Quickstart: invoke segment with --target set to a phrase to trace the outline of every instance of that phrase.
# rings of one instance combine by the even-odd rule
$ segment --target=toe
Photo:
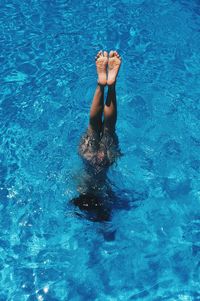
[[[119,56],[119,55],[117,51],[114,51],[114,56],[120,57]]]
[[[98,52],[95,58],[96,61],[103,56],[103,54],[102,50]]]
[[[100,50],[97,54],[97,56],[95,57],[99,58],[102,54],[102,50]]]
[[[104,51],[104,57],[108,57],[108,55],[107,51]]]
[[[114,56],[114,51],[112,49],[109,54],[109,56],[110,58]]]

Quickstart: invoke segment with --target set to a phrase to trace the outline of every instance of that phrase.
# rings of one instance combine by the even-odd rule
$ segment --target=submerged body
[[[98,84],[93,99],[90,111],[90,116],[88,129],[81,139],[79,149],[79,153],[84,162],[85,168],[85,175],[83,176],[78,188],[79,196],[71,201],[81,210],[89,214],[89,219],[94,221],[109,220],[111,212],[111,205],[113,201],[114,195],[107,180],[107,173],[108,169],[117,159],[120,155],[120,152],[118,142],[118,138],[115,131],[115,127],[117,119],[117,108],[115,87],[117,75],[120,67],[121,61],[119,54],[115,51],[111,51],[108,58],[108,53],[104,51],[104,53],[100,51],[97,55],[96,59],[96,63],[98,78]],[[105,105],[104,102],[104,87],[108,84],[108,91]],[[108,68],[108,76],[107,73],[107,66]],[[102,120],[102,115],[105,118]]]
[[[79,153],[84,160],[84,161],[87,167],[97,175],[103,172],[106,172],[109,167],[113,164],[120,155],[120,152],[118,144],[118,138],[116,134],[117,133],[113,133],[105,132],[99,136],[95,133],[88,130],[84,136],[82,137],[79,149]]]

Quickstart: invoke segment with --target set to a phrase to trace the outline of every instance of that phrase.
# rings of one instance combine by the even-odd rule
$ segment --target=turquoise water
[[[52,301],[81,300],[109,301],[113,300],[172,301],[200,301],[199,271],[200,267],[200,176],[200,50],[200,2],[196,0],[160,0],[84,1],[44,0],[17,1],[2,0],[0,6],[0,60],[1,64],[0,83],[0,129],[1,133],[0,156],[0,300],[26,301],[45,300]],[[124,206],[112,209],[112,218],[109,222],[95,223],[76,216],[76,209],[68,202],[77,195],[76,185],[85,170],[77,153],[77,145],[88,121],[88,112],[96,82],[94,58],[99,49],[117,49],[123,58],[117,87],[119,112],[117,130],[123,155],[115,166],[110,167],[108,179],[113,191],[124,201]]]

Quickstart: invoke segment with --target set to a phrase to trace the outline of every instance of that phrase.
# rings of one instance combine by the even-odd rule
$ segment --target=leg
[[[104,108],[104,130],[114,133],[115,131],[115,127],[117,119],[117,110],[116,93],[115,86],[117,77],[121,63],[121,59],[119,55],[116,51],[110,51],[109,55],[108,68],[108,78],[107,82],[108,86],[108,92],[106,102]]]
[[[108,92],[106,102],[104,108],[104,118],[103,135],[101,139],[98,154],[105,162],[107,166],[112,165],[121,154],[118,145],[118,140],[117,136],[115,132],[115,127],[117,119],[117,110],[116,93],[115,86],[116,80],[121,63],[121,59],[119,55],[116,51],[112,51],[109,53],[108,70],[108,78],[107,82],[108,86]]]
[[[106,76],[107,76],[106,72],[108,60],[108,56],[107,52],[100,51],[96,57],[96,64],[98,79],[98,85],[95,92],[90,110],[89,126],[86,134],[82,137],[79,148],[79,152],[82,157],[88,161],[93,162],[98,149],[99,138],[102,130],[102,116],[104,104],[104,87],[106,84]]]
[[[96,65],[98,77],[98,85],[95,92],[92,103],[90,111],[90,115],[89,128],[90,131],[94,131],[99,135],[102,129],[102,118],[104,103],[104,87],[106,84],[106,71],[108,60],[108,55],[106,51],[103,52],[101,51],[97,54],[96,59]]]
[[[104,132],[105,130],[110,132],[113,133],[115,132],[115,127],[117,119],[117,106],[116,97],[115,84],[108,86],[108,92],[106,102],[104,108]]]
[[[101,131],[102,127],[102,116],[104,105],[104,86],[103,86],[99,84],[98,85],[95,92],[90,110],[89,129],[89,131],[93,131],[97,133],[99,135]]]

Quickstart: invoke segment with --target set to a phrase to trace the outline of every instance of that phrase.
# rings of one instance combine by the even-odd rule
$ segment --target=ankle
[[[97,81],[97,88],[98,86],[101,90],[105,90],[104,89],[106,85],[107,84],[102,84]]]
[[[116,82],[115,80],[115,82],[111,84],[107,84],[108,88],[108,89],[113,90],[115,90]]]

